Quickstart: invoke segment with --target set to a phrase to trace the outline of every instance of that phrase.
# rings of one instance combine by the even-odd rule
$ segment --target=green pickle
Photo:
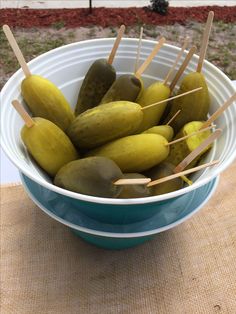
[[[149,192],[153,195],[160,195],[172,192],[180,189],[183,188],[184,183],[181,177],[179,177],[169,181],[158,184],[153,186],[148,189],[152,190]],[[162,163],[154,167],[146,172],[145,173],[146,176],[151,178],[153,180],[152,181],[166,177],[173,174],[173,169],[174,171],[175,166],[167,162],[162,162]]]
[[[99,105],[103,97],[116,79],[116,72],[113,66],[108,63],[106,59],[99,59],[94,62],[90,67],[83,81],[82,85],[80,89],[76,106],[75,111],[76,116],[87,110]]]
[[[79,148],[88,149],[96,147],[118,138],[132,134],[136,132],[143,119],[143,114],[141,108],[138,104],[126,101],[117,101],[95,107],[87,111],[76,117],[68,130],[68,134],[75,146]]]
[[[43,118],[33,118],[33,120],[36,123],[31,127],[24,126],[21,131],[21,137],[26,147],[30,153],[36,161],[49,175],[53,177],[61,167],[69,162],[79,158],[79,156],[76,150],[67,135],[56,125],[50,121]]]
[[[209,111],[210,102],[210,98],[207,85],[204,77],[202,73],[194,72],[185,76],[181,83],[180,88],[178,92],[178,95],[183,93],[194,89],[202,86],[202,89],[194,93],[173,100],[171,106],[169,114],[166,119],[166,123],[178,110],[181,110],[181,114],[176,117],[170,124],[173,128],[176,134],[186,123],[193,121],[199,121],[207,119],[207,115]]]
[[[169,98],[170,94],[170,88],[162,83],[160,82],[156,82],[152,84],[148,87],[149,88],[143,90],[142,94],[138,97],[137,102],[143,107],[144,107]],[[142,124],[140,126],[139,131],[142,132],[158,124],[166,107],[167,103],[167,101],[163,103],[156,106],[154,106],[143,111],[144,112],[144,116]]]
[[[122,100],[134,102],[140,92],[141,88],[141,81],[133,75],[129,74],[125,74],[117,78],[102,99],[101,104],[117,101],[122,101]]]
[[[118,166],[111,160],[107,158],[101,157],[90,157],[74,161],[67,164],[60,169],[56,175],[54,180],[54,184],[62,188],[75,192],[87,195],[102,197],[113,198],[118,196],[121,190],[121,186],[115,185],[113,183],[124,176]]]
[[[118,198],[138,198],[147,197],[151,196],[151,190],[145,185],[138,185],[132,184],[134,185],[122,185],[122,188],[120,193],[118,196]],[[143,178],[147,178],[143,175],[138,173],[127,173],[123,175],[123,179],[130,179]]]
[[[74,119],[74,115],[70,106],[63,94],[53,83],[46,79],[38,75],[31,75],[23,80],[21,84],[21,89],[22,95],[27,105],[30,109],[33,115],[37,117],[41,117],[50,120],[58,126],[65,131]]]
[[[169,149],[168,142],[163,136],[156,134],[138,134],[124,137],[111,142],[104,145],[87,153],[87,156],[101,156],[106,157],[111,159],[120,167],[121,171],[126,172],[131,172],[138,173],[146,170],[152,167],[165,160],[169,153]]]
[[[205,140],[211,135],[211,132],[212,131],[208,130],[203,132],[196,135],[194,135],[184,140],[171,145],[170,146],[170,153],[167,159],[169,162],[176,166],[189,154],[195,149]],[[198,121],[193,121],[186,124],[175,137],[174,140],[190,134],[197,131],[202,127],[203,123],[204,122]],[[191,162],[187,168],[191,168],[195,166],[201,157],[206,151],[210,149],[211,145],[209,145],[206,149]]]
[[[168,142],[171,141],[174,135],[174,132],[172,127],[168,125],[157,125],[159,126],[155,126],[151,128],[150,128],[143,132],[144,133],[158,134],[161,135],[166,138]]]

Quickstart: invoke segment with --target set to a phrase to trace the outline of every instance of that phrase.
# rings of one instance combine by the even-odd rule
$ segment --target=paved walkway
[[[66,0],[62,1],[52,0],[0,0],[0,8],[42,8],[40,9],[47,8],[75,8],[88,7],[90,1],[86,0]],[[93,7],[133,7],[131,6],[141,7],[149,5],[151,1],[144,1],[140,0],[136,1],[126,0],[115,1],[105,0],[92,0]],[[193,6],[210,5],[231,6],[236,5],[236,0],[232,1],[218,0],[219,1],[209,0],[202,0],[198,1],[190,0],[185,1],[179,0],[169,1],[170,6],[180,7],[181,6]]]

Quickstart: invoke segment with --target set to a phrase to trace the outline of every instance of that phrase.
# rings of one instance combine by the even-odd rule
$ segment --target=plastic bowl
[[[92,218],[110,223],[128,223],[143,220],[153,216],[160,206],[169,207],[177,198],[198,188],[209,182],[230,165],[236,154],[236,143],[234,139],[236,134],[236,104],[230,106],[217,121],[217,126],[223,129],[222,135],[214,145],[209,154],[205,157],[205,161],[216,159],[221,160],[218,165],[197,173],[193,176],[194,184],[180,190],[163,195],[136,199],[114,199],[94,197],[65,190],[53,185],[50,179],[34,162],[24,147],[20,138],[20,130],[24,123],[11,105],[13,98],[22,101],[19,87],[23,77],[23,72],[19,69],[9,80],[2,90],[1,95],[1,107],[2,111],[1,120],[1,142],[4,151],[19,170],[34,181],[48,189],[69,198]],[[76,43],[57,48],[34,59],[29,64],[32,73],[41,75],[49,79],[57,85],[63,92],[72,106],[76,103],[78,92],[84,77],[91,63],[98,58],[107,58],[115,39],[95,39]],[[203,71],[208,84],[211,97],[211,114],[234,93],[234,88],[230,80],[222,72],[209,62],[205,61]],[[147,85],[158,79],[162,80],[172,64],[180,48],[169,45],[164,45],[143,76],[144,83]],[[125,73],[132,73],[134,69],[138,39],[124,38],[120,45],[114,63],[118,75]],[[141,61],[145,60],[155,45],[155,41],[143,40],[141,55]],[[185,73],[195,71],[198,58],[195,54]],[[111,220],[111,212],[117,212],[117,221]]]
[[[111,249],[122,249],[135,246],[141,244],[150,239],[155,235],[161,232],[172,228],[185,221],[202,208],[213,195],[219,182],[219,176],[208,183],[184,195],[185,199],[183,203],[183,198],[179,198],[171,207],[159,209],[153,217],[138,223],[115,225],[102,223],[92,219],[67,202],[63,196],[43,187],[23,174],[21,174],[22,183],[29,196],[34,202],[40,208],[51,217],[61,223],[71,228],[72,231],[88,242],[100,247]]]

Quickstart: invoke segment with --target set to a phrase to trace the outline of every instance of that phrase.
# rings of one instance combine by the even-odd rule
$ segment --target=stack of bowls
[[[65,190],[53,185],[51,180],[36,164],[23,146],[20,136],[20,131],[23,125],[23,121],[11,105],[13,98],[23,102],[19,87],[24,75],[20,69],[9,80],[2,90],[1,94],[2,120],[1,141],[3,149],[22,174],[22,182],[33,201],[49,215],[72,228],[76,233],[88,241],[100,246],[111,248],[120,248],[129,247],[143,242],[155,234],[173,227],[188,218],[205,204],[212,195],[218,182],[216,178],[233,160],[236,154],[236,143],[234,139],[236,132],[236,105],[232,105],[225,111],[217,121],[217,126],[223,130],[222,134],[204,160],[206,162],[215,159],[221,160],[218,165],[204,170],[193,175],[194,184],[177,191],[162,195],[136,199],[114,199],[94,197]],[[29,63],[31,72],[48,78],[60,88],[73,108],[76,103],[79,89],[86,73],[91,63],[100,58],[107,58],[113,44],[114,39],[95,39],[68,45],[55,49],[36,58]],[[222,72],[209,62],[205,61],[203,71],[208,84],[211,100],[210,114],[212,113],[228,99],[234,92],[233,84]],[[165,44],[142,77],[146,86],[157,80],[162,80],[171,66],[180,48]],[[126,73],[133,73],[138,39],[124,38],[120,45],[114,63],[118,75]],[[144,61],[155,45],[155,41],[143,40],[140,61]],[[199,56],[195,55],[184,74],[195,71]]]

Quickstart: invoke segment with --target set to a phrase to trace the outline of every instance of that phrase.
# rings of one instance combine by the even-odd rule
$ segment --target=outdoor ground
[[[63,23],[58,22],[49,28],[29,28],[25,29],[21,28],[15,28],[14,33],[26,59],[28,61],[45,52],[62,45],[90,38],[109,37],[115,37],[117,32],[118,27],[110,27],[106,28],[98,27],[81,27],[70,29],[65,29]],[[209,43],[207,55],[207,59],[221,69],[231,80],[236,80],[236,40],[235,42],[236,27],[236,23],[225,23],[221,21],[214,23]],[[195,44],[199,48],[202,32],[204,25],[196,22],[189,22],[184,26],[179,24],[162,26],[144,25],[144,31],[143,38],[150,39],[157,39],[161,35],[166,37],[168,43],[180,46],[185,36],[189,35],[191,39],[190,45]],[[19,67],[17,62],[1,29],[0,34],[1,49],[0,50],[0,90],[8,79]],[[139,26],[135,27],[127,27],[125,37],[139,37]]]

